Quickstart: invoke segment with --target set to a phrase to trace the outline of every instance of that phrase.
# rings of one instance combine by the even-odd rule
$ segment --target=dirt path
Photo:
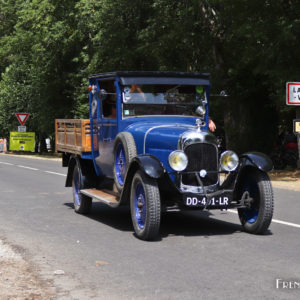
[[[0,239],[0,299],[6,300],[7,299],[22,300],[26,299],[30,300],[35,299],[48,300],[55,299],[55,289],[51,287],[52,283],[43,281],[36,275],[38,272],[34,270],[32,266],[26,261],[24,259],[17,249],[14,249]]]
[[[300,170],[298,169],[296,170],[288,170],[272,171],[269,175],[272,181],[273,188],[274,187],[292,190],[296,191],[300,191]]]

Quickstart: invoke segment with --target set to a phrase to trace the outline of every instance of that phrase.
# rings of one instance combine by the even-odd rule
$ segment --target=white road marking
[[[285,225],[293,227],[300,228],[300,225],[298,224],[287,222],[279,220],[273,219],[272,218],[272,222]]]
[[[9,165],[13,165],[13,164],[5,162],[0,162],[0,164]]]
[[[293,227],[298,228],[300,228],[300,224],[293,223],[279,220],[275,219],[272,219],[272,222],[275,223],[276,223],[284,225]],[[228,209],[227,211],[233,213],[237,214],[239,213],[235,210]]]
[[[57,175],[66,177],[68,175],[64,174],[55,172],[47,171],[43,171],[46,173]]]
[[[18,167],[27,169],[31,170],[35,170],[36,171],[40,169],[38,169],[26,166],[18,165],[17,164]]]

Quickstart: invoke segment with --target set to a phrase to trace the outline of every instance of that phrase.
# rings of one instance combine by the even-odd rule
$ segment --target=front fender
[[[133,159],[131,163],[128,171],[136,165],[147,175],[152,178],[158,179],[159,178],[164,174],[165,170],[158,158],[152,155],[138,155]]]
[[[159,160],[155,157],[154,156],[145,154],[146,155],[139,155],[133,158],[131,162],[127,171],[124,185],[120,198],[120,202],[123,204],[129,201],[130,195],[131,184],[133,177],[137,170],[141,170],[143,172],[148,176],[155,179],[160,179],[164,174],[166,172],[163,166]]]
[[[257,152],[248,152],[240,156],[240,164],[242,164],[244,166],[251,166],[255,167],[264,172],[268,172],[272,171],[273,167],[273,165],[272,161],[268,156],[263,153]]]
[[[270,158],[266,155],[262,153],[258,152],[248,152],[241,155],[239,165],[235,171],[230,173],[228,177],[226,179],[221,186],[221,188],[226,189],[226,188],[235,189],[236,186],[238,182],[242,180],[245,175],[252,169],[258,169],[265,173],[270,172],[273,168],[273,164]]]

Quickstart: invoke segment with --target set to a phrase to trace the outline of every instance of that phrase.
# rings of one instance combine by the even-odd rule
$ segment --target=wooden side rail
[[[55,122],[56,147],[56,151],[61,152],[66,152],[79,154],[82,152],[91,152],[91,135],[90,120],[86,119],[56,119]]]

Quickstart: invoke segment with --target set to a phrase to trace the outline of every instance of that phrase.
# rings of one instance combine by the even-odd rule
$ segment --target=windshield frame
[[[198,117],[193,110],[193,114],[173,113],[163,113],[135,114],[126,113],[125,105],[138,105],[142,106],[144,105],[159,106],[163,107],[172,106],[176,108],[176,105],[185,106],[192,106],[196,107],[202,105],[208,108],[209,89],[209,85],[203,85],[199,86],[195,85],[175,84],[170,85],[146,84],[142,84],[140,90],[130,94],[133,95],[139,95],[140,99],[131,101],[125,98],[129,95],[129,86],[121,86],[121,113],[122,119],[145,117],[189,117],[193,118]],[[149,87],[161,89],[168,86],[171,87],[163,93],[159,92],[155,93],[143,93],[142,91],[145,87]],[[196,91],[193,93],[184,93],[178,92],[178,88],[189,89],[193,89]],[[191,102],[181,102],[177,100],[183,100],[186,96],[191,97],[195,97],[195,101]],[[177,89],[177,98],[175,102],[170,99],[168,99],[169,96],[173,97],[173,100],[176,98],[171,92]],[[158,95],[162,101],[153,101]],[[198,88],[203,90],[201,94],[196,92]],[[140,95],[142,94],[145,96],[142,102],[143,96]],[[148,101],[152,98],[152,100]]]

